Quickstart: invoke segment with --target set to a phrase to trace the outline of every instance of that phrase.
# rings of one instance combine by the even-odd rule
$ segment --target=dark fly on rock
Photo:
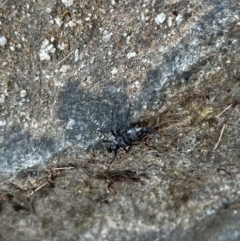
[[[112,160],[109,165],[108,169],[115,159],[117,155],[117,151],[121,148],[126,152],[129,152],[131,146],[136,144],[144,138],[153,133],[157,133],[156,129],[152,128],[137,126],[137,125],[127,128],[123,131],[121,131],[122,128],[127,122],[130,112],[131,105],[130,104],[128,111],[126,119],[122,125],[118,126],[117,125],[116,131],[113,130],[113,126],[111,126],[111,131],[112,135],[116,138],[112,141],[108,140],[104,140],[101,142],[107,142],[111,144],[107,147],[107,151],[111,153],[112,152],[114,152],[114,156]],[[113,123],[113,110],[112,112],[112,125]]]

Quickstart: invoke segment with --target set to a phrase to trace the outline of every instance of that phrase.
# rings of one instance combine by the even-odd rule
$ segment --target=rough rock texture
[[[75,1],[46,0],[40,1],[9,1],[0,4],[0,37],[6,40],[0,48],[0,207],[0,240],[199,240],[240,240],[240,191],[239,187],[240,171],[240,129],[239,97],[240,93],[240,4],[238,0],[166,1],[119,1],[115,0]],[[107,143],[100,141],[105,137],[112,140],[110,129],[124,122],[130,102],[132,104],[130,116],[122,130],[135,123],[144,126],[156,126],[160,135],[153,135],[132,147],[129,153],[119,151],[115,161],[107,173],[108,164],[114,155],[106,152]]]

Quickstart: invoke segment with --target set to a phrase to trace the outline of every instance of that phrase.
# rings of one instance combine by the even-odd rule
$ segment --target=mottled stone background
[[[31,1],[3,0],[0,4],[0,202],[0,240],[15,240],[73,241],[84,240],[177,240],[218,240],[240,240],[240,150],[240,113],[239,109],[240,95],[240,4],[238,0],[163,1],[157,0],[124,1],[114,0],[53,0]],[[130,152],[119,151],[115,161],[107,173],[108,164],[114,156],[106,151],[106,144],[101,141],[104,137],[112,140],[110,129],[124,122],[130,102],[132,106],[129,119],[123,130],[134,124],[157,127],[159,135],[154,135],[133,146]]]

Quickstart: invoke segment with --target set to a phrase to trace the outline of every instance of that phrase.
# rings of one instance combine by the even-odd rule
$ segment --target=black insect
[[[113,130],[113,127],[111,127],[111,131],[112,135],[116,138],[112,141],[108,140],[103,140],[103,142],[110,142],[110,144],[107,148],[107,151],[111,153],[112,152],[114,152],[114,156],[108,167],[108,169],[114,160],[117,154],[118,149],[122,148],[125,152],[129,152],[131,146],[136,144],[144,138],[150,134],[155,133],[157,133],[156,129],[152,128],[138,126],[136,125],[132,127],[130,127],[125,130],[121,132],[121,128],[126,124],[129,116],[131,106],[130,104],[129,108],[125,122],[123,124],[116,128],[116,131]],[[113,111],[112,113],[112,124],[113,122]]]

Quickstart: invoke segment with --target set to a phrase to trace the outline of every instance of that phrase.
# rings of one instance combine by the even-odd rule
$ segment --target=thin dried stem
[[[221,113],[216,116],[218,118],[226,111],[230,108],[231,108],[233,104],[230,104],[229,106],[224,109]]]
[[[50,183],[48,182],[46,182],[44,183],[37,188],[29,194],[29,198],[31,196],[39,190],[48,184]]]
[[[2,4],[0,7],[1,8],[9,1],[7,0],[3,3]]]
[[[216,149],[218,146],[222,137],[226,124],[224,122],[224,124],[221,131],[219,139],[215,146],[213,150],[217,150]]]
[[[49,181],[45,182],[38,187],[28,195],[29,197],[36,193],[38,191],[42,188],[48,184],[50,185],[54,185],[54,182],[57,177],[61,174],[61,170],[67,170],[74,169],[74,167],[67,167],[55,168],[51,167],[49,171],[48,180]],[[57,171],[59,172],[56,172]]]
[[[76,168],[74,167],[64,167],[60,168],[53,168],[53,170],[68,170]]]
[[[73,51],[68,54],[68,55],[59,62],[58,61],[58,65],[59,65],[69,57],[74,51],[73,49]]]
[[[162,129],[159,130],[167,130],[173,127],[179,126],[183,123],[182,122],[178,122],[178,123],[171,125]]]

